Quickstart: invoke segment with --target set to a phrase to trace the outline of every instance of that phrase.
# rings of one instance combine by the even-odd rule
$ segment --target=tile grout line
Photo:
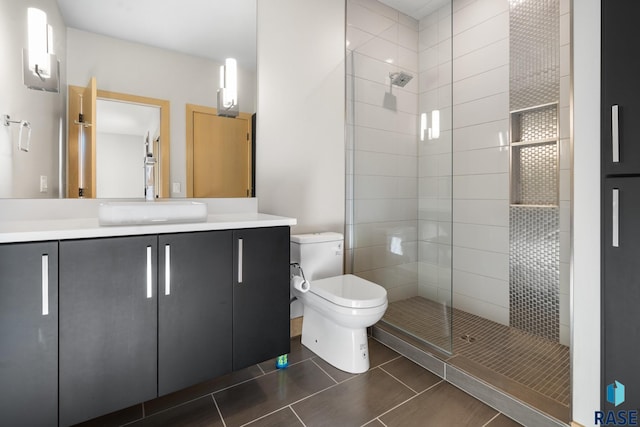
[[[381,367],[380,368],[381,370],[386,373],[397,381],[401,384],[406,387],[417,395],[418,393],[417,391],[412,388],[396,377],[392,374]]]
[[[426,392],[430,390],[439,384],[444,382],[443,378],[441,380],[437,382],[431,386],[421,392],[418,393],[404,401],[398,404],[379,415],[375,418],[378,419],[387,414],[408,402],[418,397]]]
[[[306,425],[299,415],[297,413],[292,406],[292,405],[287,406],[290,408],[290,409],[302,424],[305,427],[306,427]]]
[[[223,424],[223,427],[226,427],[226,423],[220,409],[214,396],[212,392],[210,395],[213,401],[218,413]]]
[[[498,411],[497,414],[484,424],[483,425],[482,427],[486,427],[493,421],[501,415],[501,412]],[[493,409],[495,409],[494,407]]]
[[[327,372],[317,363],[315,361],[313,357],[311,360],[322,372],[323,372],[337,384],[339,384],[340,383]]]

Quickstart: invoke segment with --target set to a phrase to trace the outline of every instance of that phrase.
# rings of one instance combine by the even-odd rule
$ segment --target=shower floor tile
[[[460,356],[465,359],[539,394],[568,409],[570,402],[570,361],[569,348],[556,342],[515,329],[454,308],[449,307],[421,297],[414,297],[389,304],[383,321],[443,349],[450,350],[452,345],[454,358]]]

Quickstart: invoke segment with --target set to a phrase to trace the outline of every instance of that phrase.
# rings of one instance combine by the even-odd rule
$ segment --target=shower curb
[[[378,326],[371,327],[372,337],[381,343],[392,349],[438,376],[453,385],[526,427],[566,427],[571,426],[548,415],[481,380],[472,376],[441,359],[399,338],[392,333]]]

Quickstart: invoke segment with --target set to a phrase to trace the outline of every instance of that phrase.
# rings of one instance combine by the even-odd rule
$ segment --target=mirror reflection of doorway
[[[218,116],[215,108],[187,104],[187,197],[251,197],[253,184],[252,137],[252,115],[247,113],[241,113],[235,118]]]
[[[151,152],[156,160],[160,157],[159,143],[160,139],[160,108],[156,106],[145,105],[106,99],[97,99],[97,106],[96,155],[96,198],[144,198],[144,181],[143,164],[147,151]],[[155,167],[156,175],[159,169]],[[156,182],[160,179],[156,176]]]
[[[143,162],[146,151],[145,143],[148,134],[150,148],[157,161],[155,169],[156,177],[155,181],[156,197],[169,198],[170,133],[169,116],[170,101],[97,89],[96,79],[92,78],[87,88],[69,85],[67,160],[67,197],[102,198],[144,198]],[[127,135],[132,139],[142,140],[144,150],[139,149],[139,144],[129,145],[124,143],[123,135]],[[98,131],[109,136],[98,141]],[[83,124],[79,124],[79,114],[82,110],[84,119]],[[98,103],[100,103],[104,118],[98,114]],[[150,113],[137,113],[137,107]],[[156,120],[148,118],[152,115],[160,117]],[[134,117],[138,117],[137,124],[132,123]],[[125,175],[131,178],[124,180]]]

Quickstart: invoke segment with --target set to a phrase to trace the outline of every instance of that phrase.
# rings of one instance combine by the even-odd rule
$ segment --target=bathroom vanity
[[[169,393],[289,352],[289,234],[295,219],[250,213],[209,215],[205,223],[112,227],[99,227],[96,219],[0,222],[0,380],[3,385],[0,398],[1,419],[9,425],[71,425]]]

